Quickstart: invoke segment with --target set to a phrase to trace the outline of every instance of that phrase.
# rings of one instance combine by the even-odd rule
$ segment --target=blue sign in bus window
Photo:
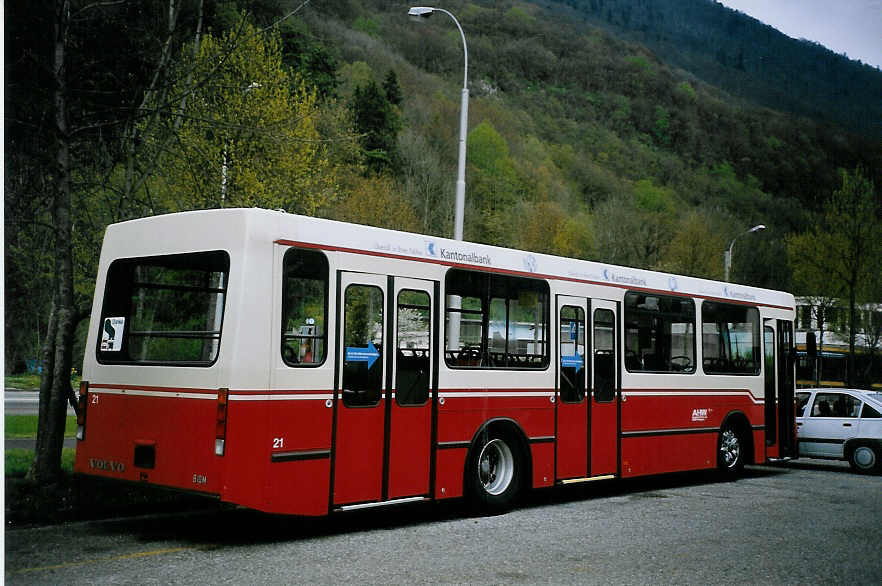
[[[367,362],[368,369],[370,369],[379,357],[380,353],[370,340],[367,347],[346,347],[345,360],[351,362]]]

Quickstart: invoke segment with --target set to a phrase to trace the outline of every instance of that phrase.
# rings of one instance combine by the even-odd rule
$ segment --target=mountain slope
[[[566,6],[588,21],[648,47],[667,63],[691,72],[699,78],[728,92],[769,107],[821,120],[827,120],[876,139],[882,138],[882,71],[835,53],[811,41],[793,39],[751,17],[711,0],[565,0],[561,2],[543,2],[539,3],[557,9]]]

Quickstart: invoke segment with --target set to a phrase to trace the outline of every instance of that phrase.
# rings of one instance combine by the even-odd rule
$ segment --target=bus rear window
[[[222,251],[203,252],[117,260],[110,267],[107,278],[97,352],[99,362],[114,364],[142,364],[196,366],[209,366],[216,360],[219,349],[229,271],[229,255]]]

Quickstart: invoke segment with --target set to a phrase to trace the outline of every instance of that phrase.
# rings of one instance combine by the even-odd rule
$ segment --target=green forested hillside
[[[471,103],[466,231],[468,238],[633,265],[721,276],[720,245],[743,226],[764,222],[771,228],[757,240],[753,257],[736,267],[737,277],[760,285],[790,287],[789,272],[783,248],[784,235],[801,230],[809,217],[838,186],[837,167],[879,169],[879,144],[826,124],[749,105],[662,63],[648,49],[616,39],[557,10],[549,12],[530,2],[460,3],[454,6],[469,41]],[[422,27],[402,17],[404,8],[364,2],[340,12],[357,30],[343,34],[328,27],[327,38],[342,38],[341,57],[346,62],[364,61],[379,74],[386,66],[397,66],[404,91],[405,141],[418,136],[443,149],[404,148],[402,155],[412,167],[423,168],[421,156],[437,156],[453,178],[457,100],[456,84],[461,71],[461,48],[454,25],[441,14]],[[677,256],[698,225],[715,244],[699,246],[707,258],[685,261]],[[437,75],[448,83],[439,93]],[[427,217],[426,228],[440,229]]]
[[[879,69],[847,58],[806,39],[793,39],[765,24],[712,0],[564,0],[546,3],[552,7],[568,6],[575,15],[649,47],[667,62],[691,72],[698,77],[731,93],[768,106],[821,120],[831,121],[878,140],[882,138],[882,76]]]
[[[406,17],[408,5],[378,0],[224,2],[150,0],[115,4],[73,2],[65,90],[71,131],[61,134],[56,126],[51,60],[52,3],[6,7],[6,300],[7,370],[38,355],[49,319],[58,250],[52,204],[59,182],[57,144],[70,144],[75,300],[81,346],[103,229],[110,222],[183,209],[254,205],[438,235],[451,235],[463,51],[457,29],[443,13],[417,24]],[[751,104],[666,63],[649,49],[585,22],[584,16],[555,2],[457,1],[443,6],[458,16],[468,41],[470,94],[465,236],[468,240],[721,279],[723,251],[731,239],[759,222],[769,227],[738,246],[733,267],[733,281],[798,291],[786,242],[815,225],[826,201],[843,185],[839,170],[858,171],[872,181],[878,202],[882,151],[879,141],[814,118],[798,117]]]

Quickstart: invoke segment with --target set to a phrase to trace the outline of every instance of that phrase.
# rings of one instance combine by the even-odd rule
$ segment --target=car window
[[[803,417],[806,405],[810,397],[810,393],[796,393],[797,406],[796,407],[797,417]]]
[[[857,417],[861,402],[853,396],[842,393],[817,393],[812,408],[811,417],[837,417],[844,418]]]
[[[840,394],[833,406],[834,416],[839,417],[857,418],[860,412],[862,401],[856,397],[846,394]]]
[[[866,403],[864,403],[861,415],[862,418],[878,418],[882,417],[882,414],[870,405]]]

